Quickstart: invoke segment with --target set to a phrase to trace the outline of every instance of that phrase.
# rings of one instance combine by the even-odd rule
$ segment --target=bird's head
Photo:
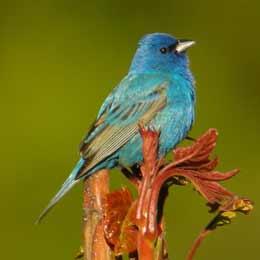
[[[191,40],[179,40],[172,36],[168,34],[162,33],[154,33],[144,36],[139,42],[138,47],[132,62],[130,69],[131,72],[144,73],[184,73],[187,68],[188,71],[188,59],[186,54],[186,50],[194,44],[195,42]]]

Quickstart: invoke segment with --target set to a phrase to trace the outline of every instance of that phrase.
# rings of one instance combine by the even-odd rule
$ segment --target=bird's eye
[[[167,48],[164,47],[160,49],[160,51],[163,55],[164,54],[167,52]]]

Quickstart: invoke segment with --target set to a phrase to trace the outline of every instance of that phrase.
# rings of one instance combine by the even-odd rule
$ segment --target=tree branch
[[[83,207],[84,213],[83,223],[84,255],[84,260],[109,260],[111,254],[110,249],[106,242],[104,237],[103,220],[103,203],[106,196],[109,192],[109,178],[107,170],[101,170],[85,180],[84,183]]]

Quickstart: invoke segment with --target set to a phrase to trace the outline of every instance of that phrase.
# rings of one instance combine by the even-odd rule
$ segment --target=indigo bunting
[[[186,137],[194,121],[195,90],[193,77],[189,68],[189,63],[186,50],[196,42],[189,40],[179,40],[169,34],[161,33],[152,33],[144,36],[139,42],[128,73],[106,99],[101,107],[96,120],[93,126],[80,145],[80,159],[71,173],[59,191],[39,217],[38,223],[47,213],[75,184],[102,169],[110,169],[118,166],[123,167],[130,167],[139,164],[142,160],[142,142],[139,130],[139,124],[150,126],[160,131],[159,149],[158,153],[161,158]]]

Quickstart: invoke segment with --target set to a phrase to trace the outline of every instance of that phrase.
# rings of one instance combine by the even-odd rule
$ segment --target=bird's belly
[[[188,131],[190,130],[193,118],[192,114],[189,108],[179,107],[175,105],[175,107],[169,107],[163,110],[151,121],[150,125],[155,129],[161,132],[160,136],[159,145],[159,156],[162,157],[172,149],[186,136]],[[119,164],[126,167],[140,162],[143,160],[142,151],[142,142],[140,134],[137,134],[134,138],[130,140],[127,144],[118,151]]]

